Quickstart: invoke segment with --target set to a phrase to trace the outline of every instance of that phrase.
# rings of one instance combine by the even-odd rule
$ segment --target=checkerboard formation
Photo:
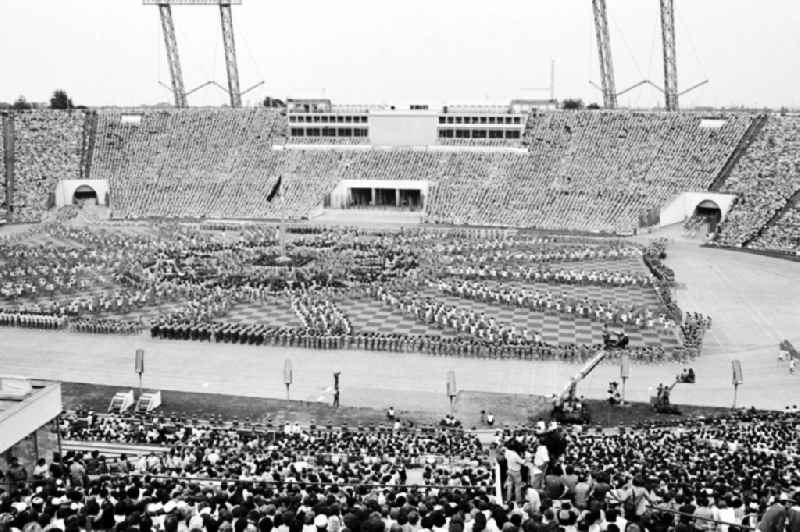
[[[638,360],[682,359],[698,351],[687,351],[683,323],[659,278],[665,270],[659,259],[642,260],[647,250],[627,242],[518,232],[469,230],[368,231],[330,228],[290,234],[288,248],[296,261],[289,267],[263,266],[261,258],[278,256],[279,248],[274,227],[249,225],[238,237],[189,226],[155,224],[148,228],[75,229],[64,223],[47,224],[30,244],[5,243],[18,251],[7,255],[2,306],[19,314],[63,316],[75,322],[72,331],[128,334],[138,326],[149,327],[155,336],[325,348],[369,348],[480,356],[585,358],[604,344],[610,327],[626,334]],[[51,284],[66,272],[85,280],[81,289],[40,291],[35,287]],[[444,288],[461,286],[466,276],[481,294]],[[692,318],[691,338],[697,339],[697,318]],[[37,255],[47,259],[34,266]]]

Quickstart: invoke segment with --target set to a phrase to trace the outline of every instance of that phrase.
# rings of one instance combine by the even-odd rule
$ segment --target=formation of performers
[[[486,279],[526,281],[540,283],[607,286],[611,287],[618,286],[646,287],[653,284],[652,278],[646,275],[629,273],[558,269],[554,270],[540,267],[530,267],[510,265],[506,267],[486,266],[475,267],[474,266],[447,266],[445,270],[446,274],[468,280],[477,279]]]
[[[570,362],[583,362],[590,359],[603,345],[574,344],[552,345],[544,342],[512,343],[502,344],[468,336],[387,334],[371,332],[348,334],[326,334],[315,330],[283,327],[272,327],[258,324],[173,320],[163,319],[150,327],[151,336],[164,339],[205,341],[219,343],[297,347],[316,349],[349,349],[406,353],[420,353],[432,355],[505,359],[544,360],[560,360]],[[630,347],[625,351],[631,359],[640,362],[685,361],[683,351],[676,350],[670,355],[660,345],[638,347]]]
[[[63,316],[56,316],[44,313],[35,313],[23,312],[12,310],[0,310],[0,325],[7,326],[14,326],[26,328],[47,329],[59,329],[64,328],[67,324],[67,319]]]
[[[144,324],[140,321],[123,320],[114,318],[99,319],[91,318],[80,318],[70,323],[70,329],[77,332],[99,334],[109,334],[132,335],[138,334],[145,329]]]
[[[455,230],[367,231],[360,229],[296,230],[289,243],[292,256],[302,258],[302,267],[284,267],[263,258],[277,256],[279,249],[275,227],[252,225],[221,234],[175,223],[97,229],[76,228],[63,223],[48,223],[39,228],[48,244],[26,244],[14,238],[0,241],[7,268],[0,272],[0,298],[12,303],[14,316],[4,316],[2,324],[46,328],[66,327],[76,332],[130,334],[149,326],[154,336],[226,342],[421,352],[452,355],[583,360],[598,346],[550,344],[538,332],[516,324],[501,324],[494,316],[482,314],[468,300],[590,320],[628,330],[654,328],[679,331],[688,351],[665,352],[660,346],[630,347],[633,359],[683,358],[696,354],[709,323],[691,314],[685,321],[664,286],[671,272],[659,262],[664,250],[661,241],[644,248],[627,242],[529,234],[503,230]],[[368,296],[427,326],[432,335],[382,334],[356,330],[340,304],[343,299]],[[225,318],[238,304],[272,305],[276,300],[290,308],[300,326],[288,328],[267,324],[232,324]],[[604,301],[559,294],[558,285],[590,285],[621,288]],[[652,290],[656,287],[663,305],[638,306],[620,302],[625,290]],[[652,273],[623,271],[636,257],[643,257]],[[560,269],[557,263],[591,261],[593,268]],[[618,261],[622,268],[597,269],[598,261]],[[149,325],[137,316],[159,314]],[[553,284],[553,291],[540,284]]]
[[[555,296],[551,293],[542,293],[537,290],[503,286],[494,287],[480,283],[465,281],[457,283],[450,283],[443,281],[429,284],[445,294],[485,302],[521,307],[540,312],[552,312],[590,319],[595,321],[639,328],[668,327],[675,325],[664,313],[657,316],[648,308],[623,307],[610,302],[591,301],[587,298],[581,299]]]

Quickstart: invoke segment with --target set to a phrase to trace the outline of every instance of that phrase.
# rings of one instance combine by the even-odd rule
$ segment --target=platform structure
[[[48,458],[60,448],[57,436],[57,420],[62,410],[61,386],[59,382],[16,376],[0,376],[0,470],[6,470],[12,457],[30,473],[33,467],[40,458]]]
[[[161,398],[161,390],[150,392],[143,392],[139,397],[135,404],[134,411],[137,413],[148,413],[153,411],[161,406],[162,399]]]

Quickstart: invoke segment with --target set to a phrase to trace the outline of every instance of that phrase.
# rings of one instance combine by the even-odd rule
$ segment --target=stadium
[[[578,109],[554,98],[514,98],[503,104],[354,105],[323,97],[274,99],[257,106],[243,105],[233,38],[232,1],[144,1],[158,8],[169,65],[174,106],[11,107],[0,109],[0,335],[0,531],[154,531],[410,532],[631,531],[798,532],[800,523],[800,367],[800,114],[787,110],[679,109],[671,0],[660,1],[664,59],[663,109],[619,107],[615,86],[604,0],[593,0],[604,105]],[[230,106],[190,107],[181,72],[171,5],[219,5]]]

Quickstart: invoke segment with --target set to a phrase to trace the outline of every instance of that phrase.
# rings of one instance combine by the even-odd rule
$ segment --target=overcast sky
[[[546,97],[548,92],[525,90],[549,85],[550,60],[555,60],[556,98],[580,97],[587,102],[602,100],[598,91],[587,82],[599,80],[591,0],[391,0],[293,1],[243,0],[243,5],[232,8],[242,89],[263,80],[266,84],[243,97],[246,102],[272,97],[329,97],[337,103],[504,103],[515,97]],[[141,0],[0,0],[0,60],[0,101],[11,101],[23,93],[31,101],[46,101],[54,88],[66,89],[77,105],[139,105],[172,100],[170,94],[158,82],[170,83],[157,7],[141,5]],[[709,78],[710,84],[682,97],[681,105],[800,106],[800,0],[675,0],[679,89]],[[618,91],[644,78],[663,84],[658,0],[607,0],[611,41]],[[210,6],[173,7],[186,89],[212,79],[226,85],[218,7]],[[623,106],[655,106],[663,100],[654,88],[642,87],[620,98]],[[210,86],[188,97],[190,105],[216,105],[226,102],[226,94]]]

